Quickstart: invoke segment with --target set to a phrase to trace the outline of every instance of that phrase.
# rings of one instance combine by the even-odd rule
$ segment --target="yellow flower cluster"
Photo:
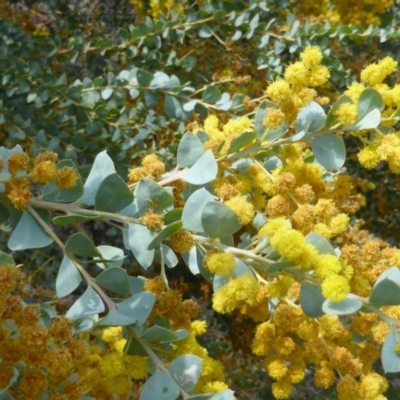
[[[221,127],[218,117],[214,115],[210,115],[205,119],[203,128],[205,132],[211,138],[205,142],[204,147],[206,150],[211,148],[215,155],[222,156],[226,155],[234,139],[246,132],[251,132],[254,130],[253,123],[248,117],[241,117],[237,119],[231,119]]]
[[[287,65],[284,75],[284,79],[279,78],[268,86],[267,90],[267,94],[272,101],[279,105],[279,109],[270,109],[264,122],[265,127],[273,129],[280,125],[286,119],[290,124],[294,122],[299,110],[315,99],[324,102],[327,100],[317,99],[317,92],[312,88],[324,85],[330,77],[330,73],[327,67],[321,64],[323,56],[321,50],[315,46],[307,46],[300,56],[301,60]]]
[[[176,345],[174,345],[174,350],[170,356],[171,360],[181,355],[188,354],[196,355],[202,359],[202,368],[200,377],[198,382],[194,389],[194,392],[201,393],[219,392],[229,388],[225,381],[225,377],[223,365],[218,361],[215,360],[208,355],[208,351],[197,342],[196,336],[203,334],[206,330],[207,326],[204,321],[193,321],[190,325],[189,329],[190,335],[181,341]]]
[[[234,270],[236,265],[234,256],[230,253],[217,253],[210,256],[204,264],[204,265],[211,273],[216,274],[222,276],[228,276],[232,274]]]
[[[102,340],[108,344],[110,350],[103,355],[99,365],[101,371],[105,378],[104,385],[109,392],[113,392],[120,395],[125,395],[131,391],[133,387],[132,380],[141,380],[147,377],[149,371],[148,358],[136,355],[128,355],[123,352],[127,340],[123,338],[122,331],[122,327],[109,327],[102,334]]]
[[[116,397],[126,400],[133,393],[137,393],[150,372],[148,357],[124,354],[124,349],[127,343],[122,327],[108,327],[97,336],[100,341],[90,343],[90,334],[84,334],[85,340],[75,337],[72,328],[74,322],[61,316],[53,319],[49,327],[44,326],[40,320],[40,310],[37,304],[26,305],[19,296],[12,294],[22,276],[19,269],[10,265],[0,266],[0,352],[2,359],[0,367],[0,387],[4,388],[8,386],[14,374],[14,368],[19,369],[20,377],[6,392],[12,396],[23,396],[28,400],[33,400],[41,397],[48,391],[51,399],[81,399],[84,395],[99,399],[110,399]],[[166,318],[174,329],[184,328],[189,330],[190,336],[173,346],[173,351],[165,353],[167,363],[180,355],[187,354],[195,354],[202,358],[202,372],[195,389],[197,393],[219,392],[228,388],[226,383],[222,364],[210,357],[206,349],[199,345],[196,338],[207,330],[205,321],[190,321],[200,310],[193,300],[182,300],[182,296],[179,292],[167,289],[162,279],[159,277],[146,281],[145,289],[155,292],[158,299],[152,314],[158,318]]]
[[[182,294],[175,290],[167,290],[166,285],[160,276],[146,281],[144,289],[154,293],[157,297],[157,301],[150,317],[162,318],[167,319],[168,323],[175,329],[187,329],[191,335],[173,345],[173,352],[164,354],[170,362],[180,355],[189,354],[196,355],[202,359],[202,369],[199,381],[193,391],[200,393],[218,392],[229,388],[225,382],[224,370],[222,364],[209,356],[207,350],[197,342],[196,337],[206,332],[207,326],[206,322],[200,320],[190,321],[199,313],[199,306],[192,300],[182,300]]]
[[[150,14],[154,19],[159,18],[161,14],[167,16],[173,11],[178,14],[181,15],[187,7],[187,3],[182,1],[162,0],[146,0],[148,1],[131,0],[131,2],[134,7],[137,14],[142,16]]]
[[[397,71],[398,62],[388,56],[378,62],[367,65],[362,71],[360,76],[362,83],[354,82],[348,87],[344,94],[350,97],[352,102],[344,102],[335,110],[335,116],[340,124],[345,125],[351,124],[357,121],[357,106],[360,96],[367,87],[373,88],[381,95],[384,106],[382,113],[382,118],[386,118],[382,125],[394,126],[398,120],[391,119],[396,110],[400,108],[400,87],[399,83],[390,88],[384,81],[389,75]],[[375,129],[374,135],[367,135],[368,129],[351,133],[358,136],[364,145],[357,155],[359,161],[365,168],[370,169],[375,168],[381,161],[387,161],[390,169],[394,173],[400,173],[400,133],[393,130],[393,133],[384,134]]]
[[[10,156],[7,161],[7,167],[12,177],[5,183],[5,191],[7,196],[15,208],[22,209],[27,206],[31,197],[31,182],[45,184],[54,181],[58,189],[72,189],[76,184],[78,177],[77,173],[73,167],[65,166],[57,169],[56,164],[58,157],[56,153],[49,151],[42,152],[33,160],[25,153],[17,153]]]
[[[314,385],[319,388],[327,389],[334,384],[338,374],[341,378],[337,385],[338,398],[346,399],[350,392],[354,398],[367,400],[378,399],[387,399],[382,394],[387,388],[387,382],[385,378],[371,371],[373,364],[380,356],[378,347],[374,344],[364,344],[360,346],[352,343],[353,336],[350,325],[342,323],[337,316],[325,315],[317,319],[312,319],[304,315],[299,307],[294,303],[282,300],[275,308],[273,316],[266,321],[258,324],[252,344],[252,350],[254,354],[265,358],[265,368],[268,374],[276,381],[272,386],[274,397],[278,399],[286,399],[290,396],[293,384],[301,382],[305,376],[306,363],[315,365]],[[370,314],[364,314],[370,320]],[[356,325],[361,326],[361,322]]]
[[[354,192],[354,188],[350,177],[343,175],[336,176],[332,182],[324,182],[322,175],[322,171],[317,165],[304,162],[302,158],[300,146],[296,145],[288,145],[281,150],[281,159],[286,163],[274,170],[268,177],[264,171],[258,170],[253,176],[260,184],[265,194],[270,197],[266,202],[267,215],[271,218],[285,217],[289,218],[294,228],[305,234],[312,231],[318,233],[327,238],[332,238],[345,231],[348,226],[349,218],[345,213],[353,213],[358,210],[363,199],[360,195],[356,196]]]
[[[248,274],[245,274],[232,280],[214,293],[213,298],[213,308],[220,313],[227,313],[232,312],[235,308],[239,307],[241,303],[252,302],[256,297],[258,290],[258,282],[254,277]]]
[[[337,302],[345,299],[350,292],[350,287],[349,280],[352,275],[352,269],[345,264],[340,262],[338,258],[329,254],[320,255],[314,245],[308,244],[302,233],[294,229],[291,229],[286,220],[282,218],[269,220],[267,224],[259,230],[259,235],[268,237],[271,245],[276,249],[283,258],[294,263],[302,270],[313,270],[316,277],[323,279],[322,288],[324,297],[332,301]]]
[[[394,0],[388,0],[381,1],[373,0],[363,1],[353,0],[326,0],[318,2],[311,0],[302,0],[298,1],[290,0],[296,10],[296,13],[302,16],[318,18],[315,22],[322,22],[327,20],[336,25],[339,21],[344,24],[360,24],[365,27],[371,24],[378,26],[381,24],[381,16],[385,13],[387,9],[393,6]]]
[[[400,131],[395,133],[381,136],[368,144],[362,149],[361,149],[357,155],[358,159],[363,166],[368,169],[374,168],[382,161],[387,161],[391,171],[396,174],[400,173]]]
[[[195,242],[192,235],[189,231],[183,229],[171,235],[169,239],[169,245],[171,249],[178,253],[182,254],[189,251],[191,248],[195,246]]]
[[[372,24],[378,26],[382,23],[380,16],[384,14],[388,8],[393,6],[394,2],[393,0],[385,0],[381,1],[377,0],[370,0],[363,2],[356,0],[352,0],[348,1],[344,0],[331,0],[335,10],[339,15],[340,22],[345,23],[360,24],[366,27]]]
[[[130,170],[128,175],[130,182],[137,182],[141,179],[145,177],[156,180],[165,172],[165,165],[155,154],[151,154],[144,157],[141,162],[141,166],[134,168]]]
[[[140,380],[146,377],[148,372],[147,359],[137,356],[127,356],[122,354],[125,341],[122,337],[120,328],[111,328],[103,333],[103,339],[111,348],[103,350],[96,346],[90,346],[88,342],[73,336],[72,322],[63,316],[54,318],[48,328],[41,322],[39,305],[35,304],[25,304],[19,296],[12,293],[22,275],[17,267],[4,265],[0,267],[0,352],[2,359],[0,370],[0,387],[4,388],[8,386],[14,374],[14,367],[19,371],[20,377],[6,392],[12,396],[22,396],[28,400],[38,399],[47,391],[54,394],[50,398],[59,399],[63,398],[79,399],[86,395],[96,398],[110,398],[113,394],[127,397],[133,386],[132,379]]]

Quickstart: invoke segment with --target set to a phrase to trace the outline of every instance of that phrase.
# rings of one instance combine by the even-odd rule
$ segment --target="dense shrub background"
[[[88,380],[95,355],[102,359],[102,370],[118,349],[134,364],[146,357],[130,339],[144,333],[132,323],[104,323],[126,327],[110,339],[95,318],[85,321],[83,310],[67,315],[75,320],[74,325],[61,317],[87,292],[85,281],[95,292],[102,285],[106,299],[117,302],[141,292],[144,278],[148,280],[144,287],[158,299],[151,314],[142,316],[144,329],[159,325],[170,332],[186,328],[193,340],[202,330],[189,325],[192,318],[207,320],[208,330],[186,349],[149,340],[152,364],[135,375],[130,367],[84,398],[138,398],[146,380],[156,369],[170,376],[163,382],[173,392],[177,371],[165,372],[157,362],[168,364],[186,353],[204,357],[203,368],[214,372],[201,376],[198,393],[222,392],[220,399],[232,398],[231,388],[238,399],[272,398],[273,379],[267,375],[265,360],[250,353],[259,320],[239,311],[222,315],[213,310],[213,279],[200,260],[213,248],[226,249],[248,250],[259,229],[272,214],[265,203],[259,209],[254,223],[244,223],[224,242],[223,234],[204,235],[221,238],[222,247],[196,236],[202,276],[194,274],[186,249],[179,248],[188,239],[182,235],[174,246],[172,237],[183,231],[180,212],[196,189],[203,187],[222,198],[214,183],[230,170],[223,158],[231,154],[232,161],[258,139],[247,140],[248,127],[245,117],[259,125],[272,106],[268,89],[308,46],[319,46],[331,78],[319,86],[313,98],[325,114],[353,82],[360,81],[360,73],[367,65],[389,56],[398,60],[399,11],[392,1],[364,2],[325,1],[318,5],[311,1],[207,1],[187,2],[118,0],[82,2],[51,0],[47,1],[0,1],[0,130],[3,161],[11,155],[8,150],[29,155],[32,172],[40,154],[48,150],[59,155],[57,168],[70,167],[76,171],[77,185],[63,192],[50,181],[32,181],[30,214],[14,204],[4,184],[10,179],[3,164],[0,210],[2,263],[22,265],[14,295],[20,295],[28,305],[41,304],[30,321],[23,312],[1,317],[13,340],[22,339],[29,322],[46,327],[50,349],[60,355],[60,365],[74,364],[62,374],[52,376],[52,366],[35,361],[35,351],[15,360],[0,347],[0,359],[14,365],[14,375],[0,384],[0,398],[34,398],[25,387],[41,381],[43,367],[50,376],[44,399],[82,398],[84,383],[67,383],[71,372]],[[353,184],[345,196],[358,199],[350,206],[336,209],[352,216],[349,232],[329,236],[334,248],[353,242],[361,246],[373,239],[361,226],[394,246],[398,244],[398,176],[389,170],[386,160],[367,171],[356,158],[362,146],[361,138],[339,124],[337,130],[347,149],[345,166]],[[185,160],[179,147],[189,132],[197,133],[184,151],[205,145],[220,165],[212,180],[201,182],[199,177],[187,182],[188,190],[181,188],[174,174],[198,160]],[[149,261],[121,232],[125,225],[161,227],[155,221],[138,223],[144,209],[163,214],[167,228],[157,241],[156,259]],[[326,391],[313,385],[313,375],[322,365],[301,365],[306,377],[292,389],[291,398],[337,397],[334,385]],[[230,153],[226,142],[206,144],[211,135],[205,123],[210,115],[218,117],[219,128],[227,126],[242,139]],[[295,134],[300,106],[288,121],[289,130],[269,140],[283,140],[274,149],[255,152],[252,161],[264,164],[274,153],[279,159],[286,139]],[[91,287],[91,278],[104,272],[90,259],[99,256],[113,261],[128,274]],[[72,275],[60,278],[60,265],[68,254],[79,264],[80,279],[75,287],[67,288]],[[398,106],[388,106],[385,93],[399,81],[398,67],[376,91],[393,113]],[[169,314],[161,307],[163,294],[174,292],[182,314]],[[61,355],[77,353],[84,341],[91,346],[90,358],[78,366],[78,358],[66,361]],[[21,225],[21,218],[44,209],[37,219],[48,223],[47,236],[30,220]],[[396,131],[398,115],[391,122],[367,129],[371,139],[376,129],[386,135]],[[103,200],[87,190],[97,190],[114,164],[115,180],[104,185]],[[290,272],[274,275],[278,270],[258,270],[265,279],[286,279]],[[396,377],[389,375],[390,386],[385,398],[396,399]],[[158,192],[150,182],[173,186],[176,194]],[[131,207],[134,191],[137,201],[154,200],[139,211]],[[113,246],[109,254],[88,250],[92,244]],[[328,168],[323,171],[333,179],[346,173],[346,169]],[[188,385],[187,392],[181,388],[176,397],[199,399]],[[163,240],[177,253],[173,262],[163,252]],[[8,275],[0,278],[0,295],[9,300],[6,285]],[[70,208],[85,192],[88,207]],[[45,241],[52,231],[65,247]],[[144,179],[147,192],[139,193],[137,176]],[[146,172],[131,169],[145,168],[144,157],[154,155]],[[314,160],[311,148],[303,147],[304,159]],[[68,215],[81,215],[65,222],[53,218]],[[244,126],[228,125],[239,116]],[[374,364],[375,370],[384,375],[379,359]],[[170,287],[163,287],[158,276],[166,277]],[[381,101],[371,96],[371,110]],[[395,299],[382,304],[384,307],[399,304]],[[147,297],[143,304],[151,309],[154,304]],[[386,258],[381,273],[392,266]],[[165,270],[164,262],[178,265]],[[247,203],[236,212],[239,219]],[[148,234],[138,230],[134,238]],[[281,392],[275,391],[275,397],[285,398]],[[224,366],[225,374],[215,372]],[[88,179],[95,168],[98,174]],[[292,275],[302,283],[305,278]],[[121,288],[129,281],[129,289]],[[115,249],[124,249],[123,256]]]

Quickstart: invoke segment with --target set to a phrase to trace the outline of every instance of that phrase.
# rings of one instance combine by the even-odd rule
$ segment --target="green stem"
[[[65,204],[45,201],[45,200],[36,199],[32,199],[30,203],[33,207],[50,210],[63,212],[67,214],[78,214],[84,216],[103,217],[105,222],[109,219],[129,223],[133,223],[142,224],[139,219],[118,214],[102,211],[85,209],[76,204],[80,203],[73,203]]]
[[[225,252],[234,254],[246,257],[258,262],[263,265],[267,265],[268,266],[275,263],[275,261],[263,257],[256,254],[252,251],[248,250],[240,249],[222,244],[205,237],[197,235],[193,235],[194,240],[199,242],[204,243],[210,246],[221,250]]]
[[[114,303],[98,284],[96,283],[94,279],[85,269],[75,257],[74,255],[66,251],[65,245],[62,242],[58,237],[53,231],[34,209],[31,205],[28,207],[28,211],[45,231],[54,241],[60,248],[67,257],[74,263],[78,270],[84,278],[88,285],[92,287],[100,296],[103,300],[107,306],[109,310],[117,311],[117,309]]]
[[[161,243],[159,247],[160,257],[161,271],[161,275],[163,279],[167,289],[169,290],[169,286],[168,281],[166,274],[165,268],[164,251]]]

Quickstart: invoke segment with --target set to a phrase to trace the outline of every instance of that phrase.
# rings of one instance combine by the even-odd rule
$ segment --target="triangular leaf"
[[[66,296],[73,292],[79,285],[82,281],[82,277],[75,264],[69,257],[65,255],[62,261],[57,275],[56,282],[56,292],[58,297],[61,298]]]
[[[187,182],[196,185],[202,185],[207,183],[215,179],[218,170],[218,166],[211,150],[207,150],[196,162],[183,176],[183,179]]]
[[[95,196],[95,209],[100,211],[113,212],[117,212],[121,210],[130,205],[133,201],[133,194],[121,177],[115,173],[109,175],[103,180],[99,186]]]
[[[24,211],[8,242],[8,247],[14,251],[38,248],[42,248],[50,245],[53,241],[52,237],[48,235],[35,219],[26,211]],[[47,224],[50,222],[50,213],[46,210],[35,210]]]
[[[106,177],[115,172],[114,164],[110,157],[107,154],[105,150],[97,155],[93,163],[91,170],[87,179],[84,185],[84,191],[83,195],[79,200],[79,202],[84,204],[91,205],[95,205],[95,197],[98,189],[100,185]]]

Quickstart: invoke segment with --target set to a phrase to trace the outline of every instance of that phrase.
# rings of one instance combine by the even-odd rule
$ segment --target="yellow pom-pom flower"
[[[224,203],[236,214],[241,225],[246,225],[252,221],[254,217],[255,213],[254,206],[247,200],[245,196],[236,196]]]
[[[236,265],[234,256],[229,253],[219,253],[211,256],[208,260],[206,266],[211,273],[216,274],[222,276],[227,276],[231,274],[234,270]]]
[[[344,300],[350,292],[350,286],[348,280],[344,277],[336,274],[332,274],[326,278],[322,284],[322,293],[325,298],[333,302],[339,302]]]

